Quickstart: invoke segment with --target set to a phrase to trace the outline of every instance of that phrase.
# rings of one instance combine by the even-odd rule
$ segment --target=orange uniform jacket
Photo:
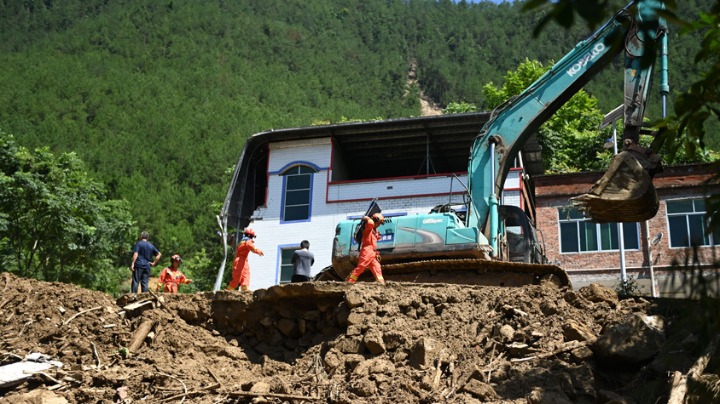
[[[370,269],[377,281],[382,282],[384,281],[379,260],[379,254],[377,250],[377,243],[380,235],[374,225],[374,221],[372,219],[368,218],[363,231],[360,252],[359,250],[358,264],[348,278],[348,281],[353,282],[357,281],[358,277],[367,269]]]
[[[249,252],[259,254],[262,252],[257,248],[256,248],[253,240],[249,238],[245,239],[238,244],[233,265],[232,279],[227,289],[237,289],[238,285],[243,286],[249,286],[250,282],[250,267],[248,259]]]
[[[170,267],[165,267],[161,272],[159,278],[159,283],[164,284],[164,292],[169,293],[178,293],[178,285],[182,284],[186,284],[191,283],[180,270],[174,270]]]

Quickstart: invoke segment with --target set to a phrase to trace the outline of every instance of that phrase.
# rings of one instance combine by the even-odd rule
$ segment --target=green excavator
[[[579,43],[547,72],[521,93],[498,107],[475,139],[470,151],[466,199],[463,204],[438,206],[428,214],[393,218],[378,229],[383,236],[378,244],[385,279],[397,281],[453,283],[505,286],[517,286],[548,281],[560,286],[570,285],[566,271],[548,263],[532,222],[519,207],[499,205],[498,201],[508,172],[528,138],[571,97],[619,54],[623,55],[625,68],[623,150],[614,158],[605,174],[588,192],[571,201],[596,222],[643,221],[655,216],[659,203],[651,178],[662,169],[659,157],[651,149],[639,146],[648,91],[656,59],[660,60],[660,91],[664,103],[669,90],[667,78],[667,28],[658,11],[664,8],[663,2],[651,0],[635,0],[620,10],[592,36]],[[332,265],[316,276],[316,280],[344,280],[357,263],[358,246],[354,234],[361,220],[345,220],[337,225],[332,255]],[[382,210],[375,203],[369,211]]]

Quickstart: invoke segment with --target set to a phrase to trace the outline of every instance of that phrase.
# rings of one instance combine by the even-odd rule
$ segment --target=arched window
[[[283,182],[283,190],[281,222],[300,221],[306,221],[310,219],[311,211],[313,175],[317,171],[311,167],[303,165],[297,165],[280,174],[284,177]]]

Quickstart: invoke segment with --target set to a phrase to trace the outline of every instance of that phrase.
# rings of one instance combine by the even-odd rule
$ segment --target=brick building
[[[678,280],[683,276],[673,266],[675,262],[684,263],[693,257],[691,245],[697,245],[698,268],[709,268],[720,260],[719,252],[720,234],[707,234],[704,224],[705,214],[704,197],[720,193],[720,184],[707,184],[716,172],[710,164],[681,166],[668,167],[654,178],[653,183],[659,193],[660,205],[657,215],[644,223],[623,223],[624,264],[628,275],[650,290],[649,278],[651,268],[658,279],[658,292],[662,295],[672,295],[679,286]],[[608,284],[619,284],[621,261],[619,236],[617,224],[598,224],[589,222],[582,213],[570,206],[570,198],[586,192],[603,173],[578,173],[535,177],[535,188],[537,227],[543,233],[548,258],[570,273],[576,287],[599,279]]]

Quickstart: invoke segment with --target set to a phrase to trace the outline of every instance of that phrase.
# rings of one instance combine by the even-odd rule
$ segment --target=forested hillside
[[[219,253],[215,218],[230,180],[230,171],[249,136],[260,131],[353,119],[381,119],[420,115],[419,91],[441,106],[461,100],[485,108],[481,87],[489,82],[500,84],[505,74],[527,59],[552,64],[590,33],[577,26],[569,31],[550,25],[535,39],[531,34],[543,13],[522,13],[520,3],[455,3],[448,0],[268,0],[257,1],[127,0],[32,0],[0,2],[0,131],[14,135],[19,144],[31,148],[48,146],[53,153],[76,152],[89,171],[107,187],[108,198],[128,200],[137,228],[128,234],[128,250],[139,229],[148,230],[161,250],[194,256],[204,249],[211,255]],[[699,46],[699,37],[682,36],[671,26],[670,53],[671,92],[682,90],[696,77],[693,57]],[[598,98],[602,111],[610,111],[622,102],[622,75],[618,61],[616,68],[606,69],[586,90]],[[680,1],[678,13],[686,18],[708,8],[712,0]],[[659,118],[658,96],[653,94],[649,117]],[[408,87],[408,71],[415,65],[419,84]],[[720,134],[712,132],[708,145],[720,149]],[[117,266],[126,265],[127,256],[117,258]]]

